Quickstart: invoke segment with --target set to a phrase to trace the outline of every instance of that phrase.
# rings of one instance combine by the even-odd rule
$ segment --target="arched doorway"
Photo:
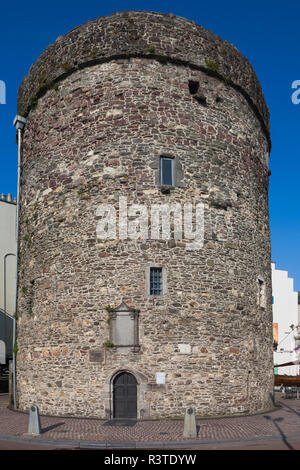
[[[116,376],[113,382],[113,418],[128,418],[137,419],[137,382],[134,376],[127,372],[122,372]]]

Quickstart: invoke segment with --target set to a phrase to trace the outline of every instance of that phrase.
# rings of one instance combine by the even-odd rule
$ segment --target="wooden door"
[[[125,372],[121,372],[115,379],[113,385],[113,402],[114,418],[128,418],[137,419],[137,383],[135,378],[132,374]]]

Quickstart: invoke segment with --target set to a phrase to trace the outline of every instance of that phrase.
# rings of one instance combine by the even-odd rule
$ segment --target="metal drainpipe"
[[[19,238],[19,219],[20,197],[21,192],[20,187],[21,164],[22,154],[22,134],[26,123],[26,119],[24,117],[17,115],[14,120],[13,124],[16,128],[17,132],[18,156],[18,168],[17,191],[17,196],[16,219],[16,280],[15,303],[15,315],[13,329],[13,344],[14,348],[13,353],[13,391],[14,409],[16,409],[16,356],[15,352],[16,336],[16,322],[17,308],[18,286],[18,260]]]
[[[4,257],[4,269],[3,274],[4,272],[3,279],[3,306],[5,315],[7,316],[14,321],[15,321],[15,318],[6,311],[6,288],[7,290],[6,281],[6,272],[7,268],[6,265],[6,261],[8,256],[12,256],[16,257],[16,254],[14,253],[7,253]],[[6,332],[6,327],[5,330]]]

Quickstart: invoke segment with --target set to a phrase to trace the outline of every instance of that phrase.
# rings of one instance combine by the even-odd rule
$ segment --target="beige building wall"
[[[11,200],[10,196],[1,195],[0,204],[0,340],[6,344],[6,356],[10,356],[12,352],[12,321],[2,312],[5,312],[12,316],[15,314],[15,298],[16,276],[16,203]],[[3,356],[3,351],[1,356]]]

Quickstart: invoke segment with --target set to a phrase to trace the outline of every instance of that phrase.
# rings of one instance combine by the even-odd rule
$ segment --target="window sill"
[[[147,295],[147,299],[150,300],[155,300],[159,302],[159,301],[164,302],[167,298],[167,294],[156,295],[148,294]]]
[[[114,346],[109,349],[111,349],[115,351],[123,349],[125,350],[126,349],[130,350],[130,352],[132,352],[136,353],[140,351],[141,347],[140,345],[114,345]]]

